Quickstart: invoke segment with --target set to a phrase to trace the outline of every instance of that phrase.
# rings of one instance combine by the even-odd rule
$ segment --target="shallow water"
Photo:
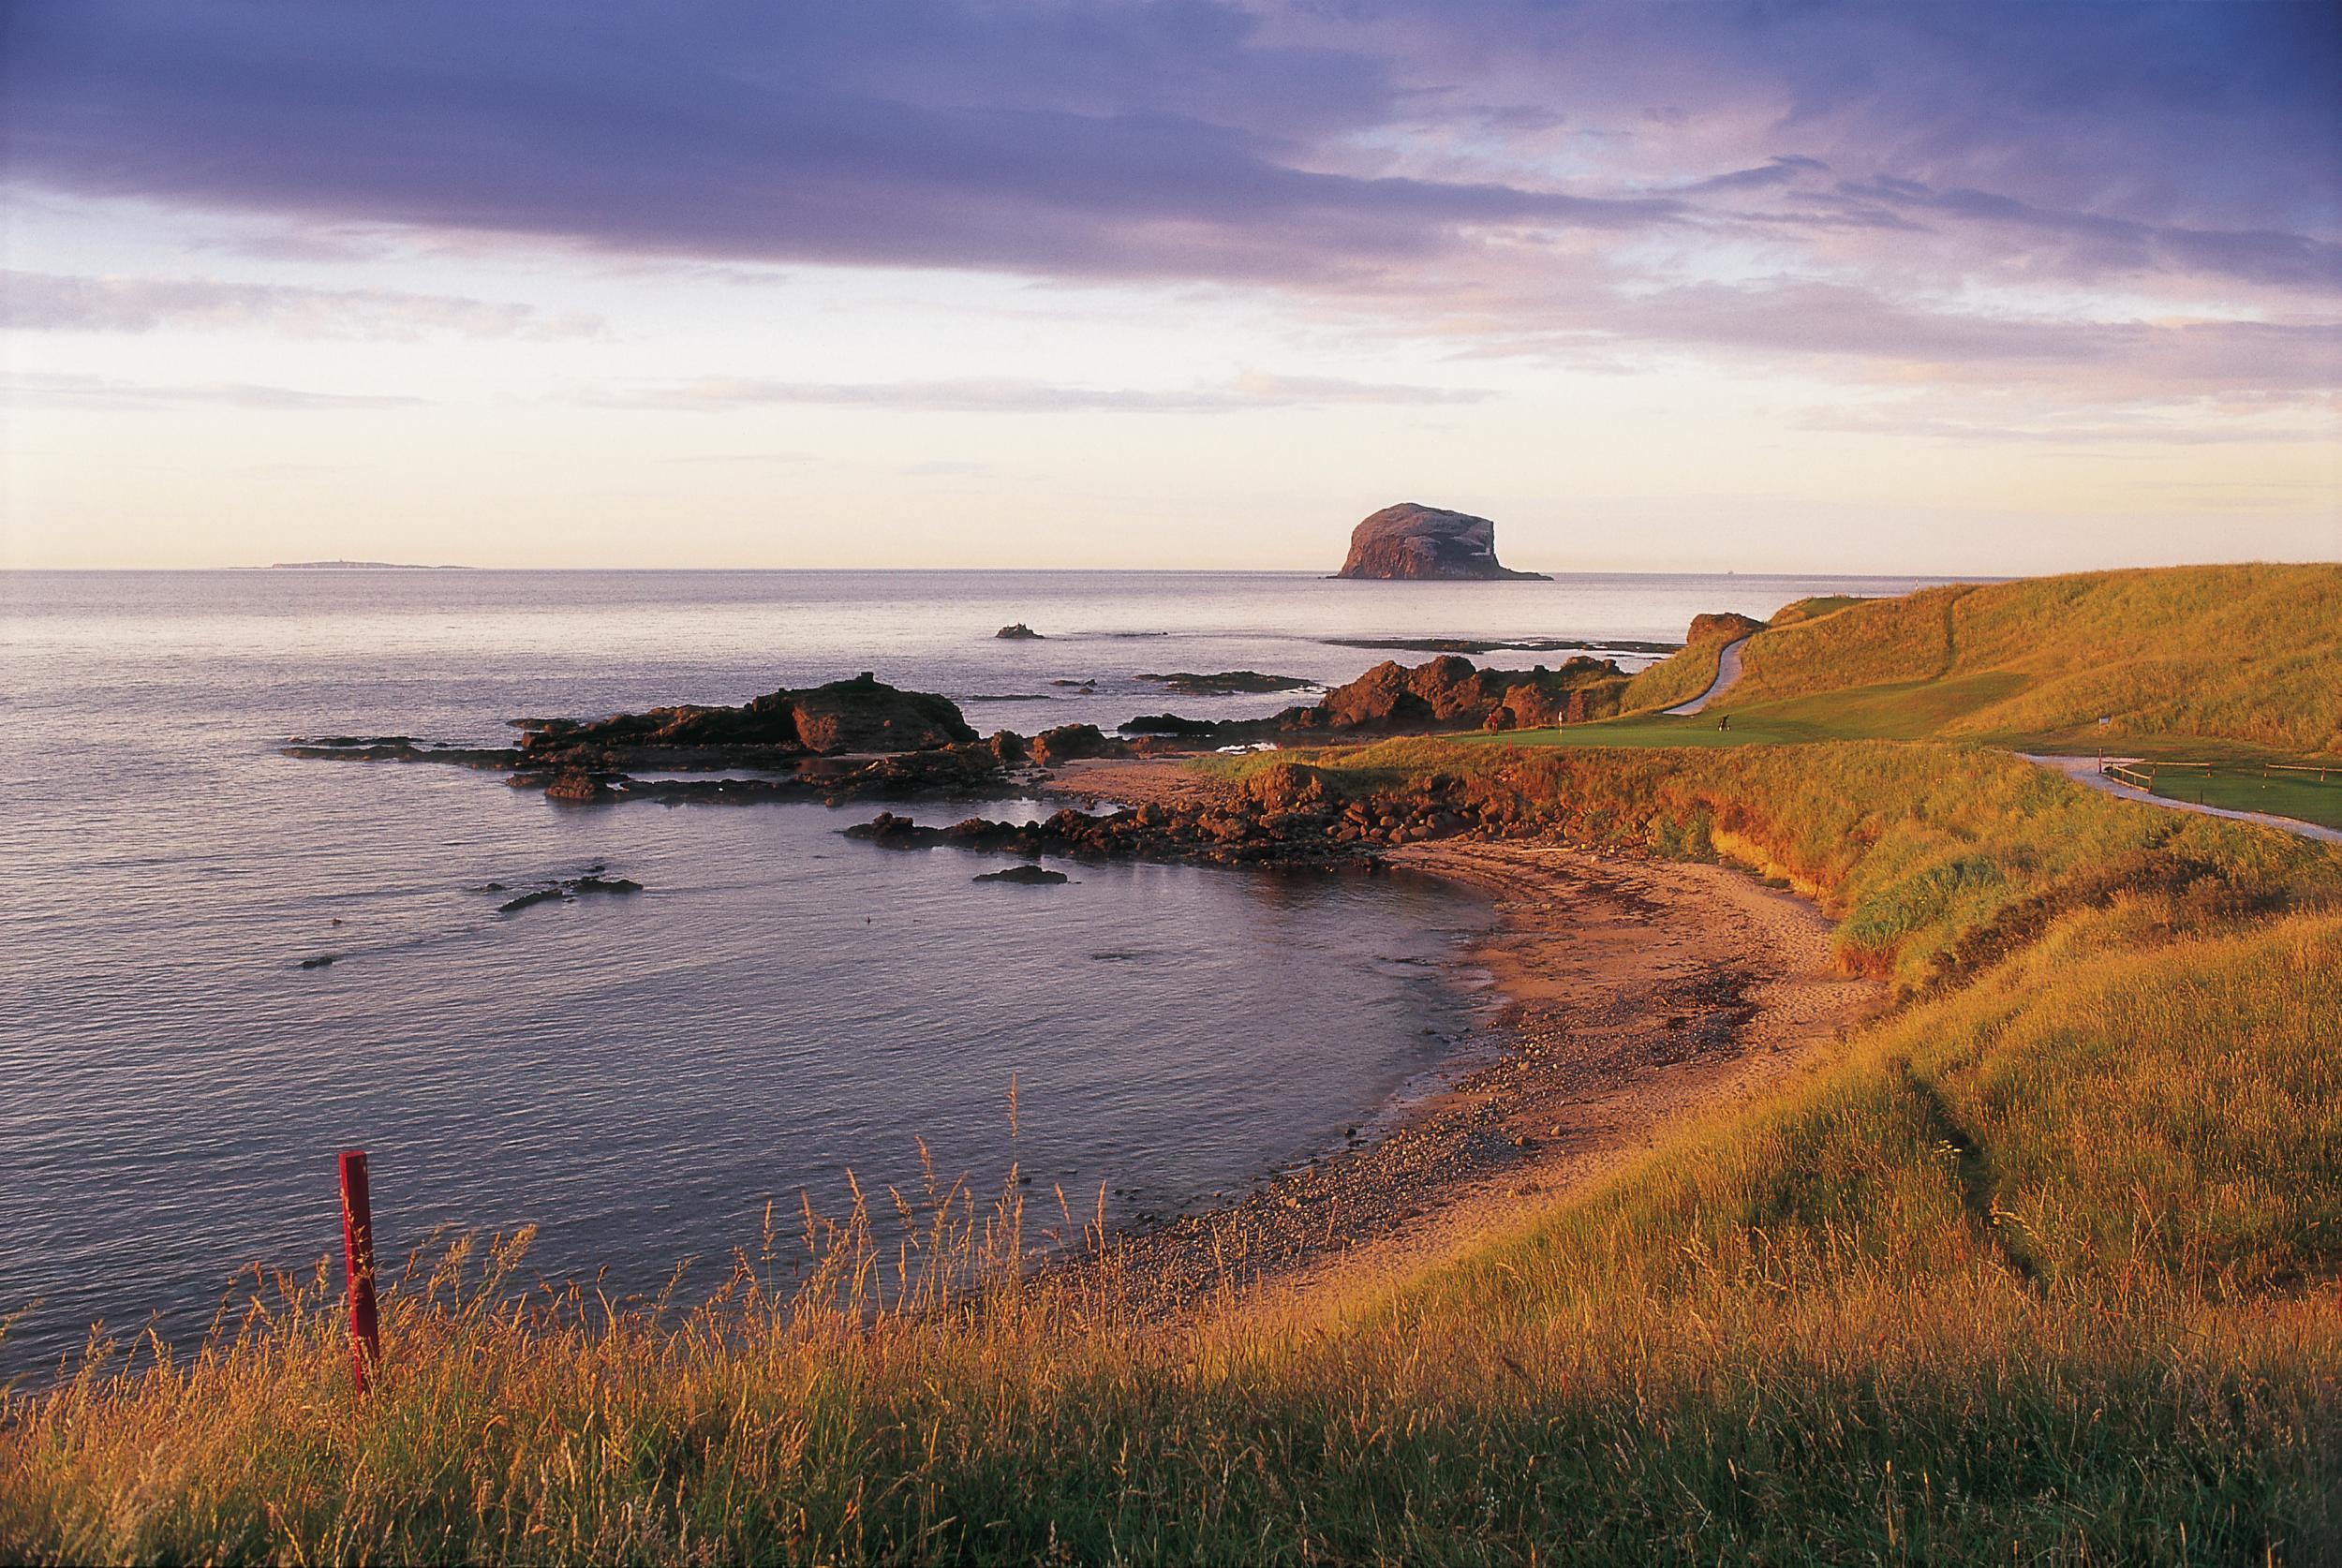
[[[291,762],[274,751],[289,734],[380,732],[499,745],[513,716],[595,715],[677,700],[725,702],[859,672],[962,699],[979,728],[1272,711],[1292,697],[1167,698],[1140,673],[1238,668],[1340,681],[1386,655],[1325,643],[1336,636],[1676,637],[1696,610],[1766,612],[1806,592],[1902,590],[1904,583],[1739,578],[1607,578],[1469,585],[1351,584],[1278,573],[248,573],[0,575],[0,788],[10,852],[0,943],[0,1312],[39,1303],[0,1348],[0,1368],[50,1363],[98,1319],[131,1332],[156,1312],[168,1335],[198,1329],[240,1265],[304,1265],[336,1245],[334,1151],[353,1143],[371,1150],[384,1254],[394,1257],[437,1227],[541,1227],[535,1264],[555,1276],[609,1268],[614,1290],[655,1289],[679,1259],[754,1243],[766,1200],[837,1202],[849,1167],[868,1182],[911,1178],[923,1137],[943,1171],[994,1184],[1012,1163],[1122,1218],[1196,1203],[1339,1140],[1469,1028],[1468,1001],[1444,968],[1487,911],[1471,895],[1435,882],[1145,866],[1080,866],[1058,888],[973,884],[980,856],[881,851],[837,836],[876,806],[558,808],[490,775],[436,766]],[[598,865],[647,889],[497,913],[511,893]],[[989,635],[1018,619],[1049,634],[1028,643]]]

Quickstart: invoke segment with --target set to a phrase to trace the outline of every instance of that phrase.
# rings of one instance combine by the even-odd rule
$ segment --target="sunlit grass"
[[[1611,851],[1733,859],[1808,887],[1838,919],[1845,959],[1894,978],[1905,1001],[1756,1103],[1678,1130],[1627,1168],[1444,1268],[1296,1302],[1238,1290],[1175,1311],[1113,1265],[1036,1277],[1026,1264],[1042,1227],[1081,1236],[1085,1216],[946,1188],[873,1203],[909,1239],[886,1246],[863,1214],[756,1241],[716,1298],[686,1309],[612,1311],[588,1290],[515,1297],[516,1259],[447,1258],[385,1293],[385,1367],[373,1395],[354,1400],[329,1280],[274,1293],[205,1348],[92,1358],[55,1389],[19,1394],[0,1429],[0,1557],[81,1560],[1187,1561],[2315,1561],[2342,1527],[2342,856],[2275,833],[2110,800],[1989,749],[1873,743],[1695,750],[1529,748],[1407,740],[1323,757],[1341,788],[1378,788],[1430,773],[1518,806],[1519,832]]]
[[[1727,699],[1727,706],[1827,725],[1837,734],[1967,737],[2085,746],[2146,739],[2235,743],[2298,754],[2342,754],[2342,565],[2247,565],[2117,571],[1928,589],[1900,599],[1871,600],[1757,634],[1744,649],[1742,678]]]

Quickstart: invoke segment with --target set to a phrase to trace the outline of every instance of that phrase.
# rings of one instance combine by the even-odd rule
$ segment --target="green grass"
[[[2155,794],[2231,809],[2269,813],[2342,829],[2342,765],[2337,765],[2332,777],[2322,783],[2313,776],[2263,773],[2260,768],[2223,763],[2205,774],[2191,770],[2161,772],[2155,777]]]
[[[808,1287],[777,1290],[769,1255],[693,1312],[616,1317],[574,1295],[525,1308],[459,1264],[386,1294],[388,1366],[373,1397],[353,1404],[330,1294],[312,1285],[205,1349],[89,1362],[60,1390],[15,1398],[0,1425],[0,1559],[1224,1561],[2321,1562],[2342,1538],[2342,855],[2264,829],[2124,804],[1981,747],[1870,742],[1663,750],[1402,741],[1324,756],[1340,789],[1366,791],[1436,775],[1527,837],[1736,863],[1804,885],[1835,916],[1845,960],[1893,979],[1903,1002],[1755,1103],[1678,1130],[1631,1165],[1443,1266],[1299,1304],[1233,1294],[1169,1315],[1110,1272],[1078,1284],[1020,1276],[1021,1205],[914,1194],[919,1244],[882,1253],[852,1220],[800,1248],[824,1260]]]
[[[2169,568],[1936,588],[1886,600],[1834,596],[1790,604],[1746,645],[1742,680],[1701,715],[1674,719],[1655,711],[1698,694],[1714,677],[1717,644],[1691,646],[1636,675],[1625,689],[1621,719],[1505,737],[1525,745],[1567,747],[1724,747],[1854,739],[1969,740],[2027,750],[2087,754],[2112,749],[2157,759],[2209,762],[2225,770],[2342,757],[2342,566]],[[2255,781],[2218,781],[2206,801],[2335,825],[2332,799],[2322,789]]]

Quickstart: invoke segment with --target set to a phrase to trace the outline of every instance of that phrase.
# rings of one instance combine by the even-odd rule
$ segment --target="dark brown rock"
[[[571,771],[556,775],[546,787],[544,791],[548,799],[576,804],[597,804],[606,802],[613,798],[612,791],[605,781],[596,775],[583,771]]]
[[[778,690],[734,707],[681,705],[533,732],[523,742],[530,761],[596,759],[664,766],[721,765],[731,762],[852,751],[903,751],[974,741],[978,737],[953,703],[941,696],[896,688],[867,673],[809,688]]]
[[[1126,744],[1104,734],[1095,725],[1073,724],[1051,729],[1034,736],[1030,744],[1031,761],[1042,767],[1054,766],[1063,762],[1088,758],[1125,756],[1129,754]]]
[[[1070,880],[1064,873],[1028,864],[992,872],[978,874],[971,880],[981,882],[995,882],[1024,885],[1045,885],[1065,883]]]

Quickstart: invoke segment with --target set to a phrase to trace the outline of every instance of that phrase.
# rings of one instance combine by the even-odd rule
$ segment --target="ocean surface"
[[[755,1247],[767,1200],[840,1209],[849,1169],[867,1187],[916,1179],[921,1139],[942,1172],[995,1191],[1011,1165],[1122,1222],[1199,1205],[1333,1146],[1436,1069],[1475,1029],[1474,979],[1458,955],[1489,915],[1471,895],[1432,880],[1083,865],[1059,888],[971,883],[984,857],[878,850],[838,836],[876,805],[563,808],[457,767],[289,761],[276,751],[292,735],[385,732],[498,746],[516,716],[595,716],[679,701],[727,703],[868,670],[899,686],[951,694],[985,732],[1164,711],[1224,717],[1274,710],[1294,697],[1169,698],[1141,673],[1247,668],[1335,683],[1390,655],[1329,639],[1437,636],[1676,640],[1697,611],[1768,612],[1813,592],[1905,592],[1912,580],[1612,575],[1487,584],[1356,584],[1297,574],[1049,572],[255,572],[0,574],[0,1316],[22,1313],[0,1343],[0,1377],[53,1365],[91,1331],[193,1339],[245,1265],[305,1267],[339,1245],[334,1152],[370,1150],[381,1250],[393,1262],[439,1231],[539,1227],[533,1266],[555,1279],[604,1270],[612,1293],[657,1290],[686,1258],[712,1286],[735,1247]],[[646,890],[497,913],[507,892],[599,866]],[[1022,620],[1045,641],[994,639]]]

